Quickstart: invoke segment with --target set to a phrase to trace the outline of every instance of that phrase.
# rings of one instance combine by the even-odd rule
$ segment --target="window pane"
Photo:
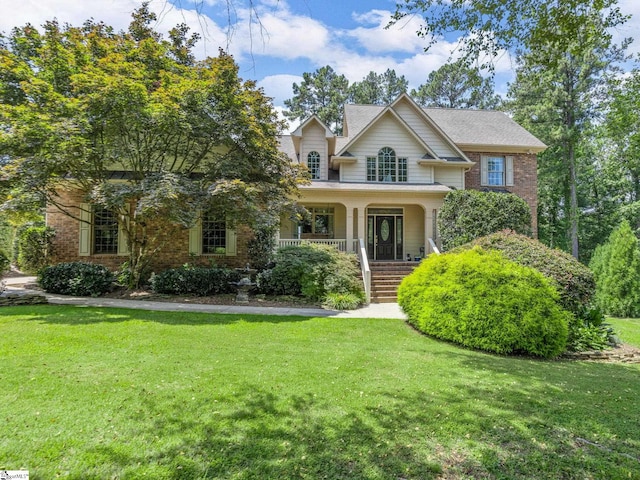
[[[226,223],[212,216],[204,215],[202,222],[202,254],[226,254]]]
[[[491,186],[501,186],[505,184],[504,179],[504,157],[490,157],[487,159],[488,177],[488,184]]]
[[[396,161],[395,152],[392,148],[385,147],[379,151],[378,158],[378,181],[385,182],[396,182]]]
[[[398,158],[398,182],[407,182],[407,158],[402,157],[404,158]]]
[[[376,158],[374,157],[367,157],[367,181],[376,181]]]
[[[94,209],[94,227],[93,250],[94,254],[117,254],[118,248],[118,227],[117,218],[114,212],[108,210],[102,207],[96,206]]]
[[[310,172],[312,179],[320,179],[320,155],[317,151],[313,151],[308,154],[307,161],[308,168]]]

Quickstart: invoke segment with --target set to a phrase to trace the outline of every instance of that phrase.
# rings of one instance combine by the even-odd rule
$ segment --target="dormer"
[[[335,136],[331,130],[315,115],[313,115],[299,126],[295,131],[291,133],[291,136],[298,160],[302,164],[307,165],[311,174],[312,180],[328,180],[329,176],[329,157],[333,152],[335,148]]]

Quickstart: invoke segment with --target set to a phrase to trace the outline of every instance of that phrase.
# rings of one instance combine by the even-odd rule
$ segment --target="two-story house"
[[[371,261],[381,262],[414,260],[429,254],[437,242],[437,216],[446,194],[453,189],[482,189],[514,192],[529,203],[535,223],[537,204],[536,154],[545,149],[545,145],[503,113],[491,111],[422,108],[404,93],[389,106],[347,105],[344,112],[343,135],[337,136],[315,116],[304,121],[292,134],[281,138],[281,148],[293,161],[307,165],[312,178],[310,184],[301,187],[301,202],[311,214],[307,221],[297,222],[282,217],[278,242],[280,246],[295,244],[305,239],[335,245],[342,250],[355,252]],[[127,259],[128,253],[118,221],[111,212],[83,203],[83,192],[60,189],[61,204],[81,206],[81,221],[70,218],[52,206],[47,209],[47,224],[56,229],[55,262],[83,260],[102,264],[117,270]],[[206,264],[211,261],[232,266],[244,266],[250,260],[247,255],[247,241],[251,234],[246,228],[230,229],[220,218],[202,218],[193,229],[172,233],[170,247],[155,254],[151,267],[156,271],[186,263]]]
[[[545,145],[502,112],[493,111],[422,108],[404,93],[389,106],[361,105],[346,105],[344,113],[343,136],[336,136],[315,115],[304,121],[291,135],[281,138],[281,147],[293,161],[306,164],[312,177],[311,185],[301,187],[301,202],[311,214],[309,221],[296,223],[283,218],[280,231],[280,245],[295,244],[301,239],[331,243],[346,251],[357,251],[358,240],[362,238],[369,260],[379,261],[415,259],[429,253],[432,247],[429,240],[437,242],[437,216],[446,194],[453,189],[476,189],[513,192],[523,198],[531,207],[534,233],[537,204],[536,154],[544,150]]]

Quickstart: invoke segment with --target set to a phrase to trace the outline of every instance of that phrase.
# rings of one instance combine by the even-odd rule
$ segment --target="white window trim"
[[[488,164],[489,156],[481,156],[481,179],[480,186],[495,187],[514,186],[514,172],[513,168],[514,156],[502,156],[505,161],[504,183],[501,185],[489,185],[488,176]],[[500,155],[491,156],[492,157],[500,157]]]

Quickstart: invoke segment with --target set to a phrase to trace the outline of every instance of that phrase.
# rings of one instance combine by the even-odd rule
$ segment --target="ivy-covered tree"
[[[627,221],[623,221],[619,227],[613,231],[607,243],[597,248],[590,264],[596,278],[597,291],[596,296],[598,304],[606,314],[623,317],[640,317],[640,246],[638,240]]]
[[[301,84],[293,83],[293,90],[294,96],[290,99],[285,100],[284,105],[288,108],[284,112],[284,116],[290,120],[304,120],[314,114],[337,134],[341,133],[342,127],[344,105],[349,95],[349,80],[343,75],[338,75],[328,64],[312,73],[304,72]]]
[[[477,238],[503,230],[511,230],[518,233],[530,235],[531,231],[531,212],[527,203],[515,194],[491,192],[482,192],[474,190],[455,190],[447,194],[438,216],[438,226],[439,236],[444,250],[449,250],[472,241]]]
[[[5,161],[1,171],[3,205],[16,211],[20,206],[17,198],[33,196],[80,220],[87,220],[77,206],[64,204],[58,194],[61,188],[81,191],[86,201],[114,211],[127,240],[132,287],[136,285],[149,260],[170,241],[169,229],[192,227],[199,211],[209,210],[233,224],[240,223],[258,227],[274,222],[296,191],[298,172],[278,149],[277,136],[281,127],[271,102],[252,81],[241,81],[233,58],[221,51],[217,57],[195,62],[190,50],[195,40],[184,26],[177,26],[166,40],[151,28],[156,18],[144,4],[134,15],[128,31],[116,33],[105,24],[88,21],[80,27],[47,22],[41,31],[31,25],[14,29],[0,44],[0,155]],[[160,217],[166,226],[161,235],[149,227]]]
[[[412,88],[410,95],[422,106],[429,107],[457,108],[472,109],[495,109],[501,104],[501,99],[494,91],[494,83],[491,77],[483,77],[478,69],[469,67],[463,59],[452,63],[448,63],[429,74],[425,84],[419,86],[417,90]]]

